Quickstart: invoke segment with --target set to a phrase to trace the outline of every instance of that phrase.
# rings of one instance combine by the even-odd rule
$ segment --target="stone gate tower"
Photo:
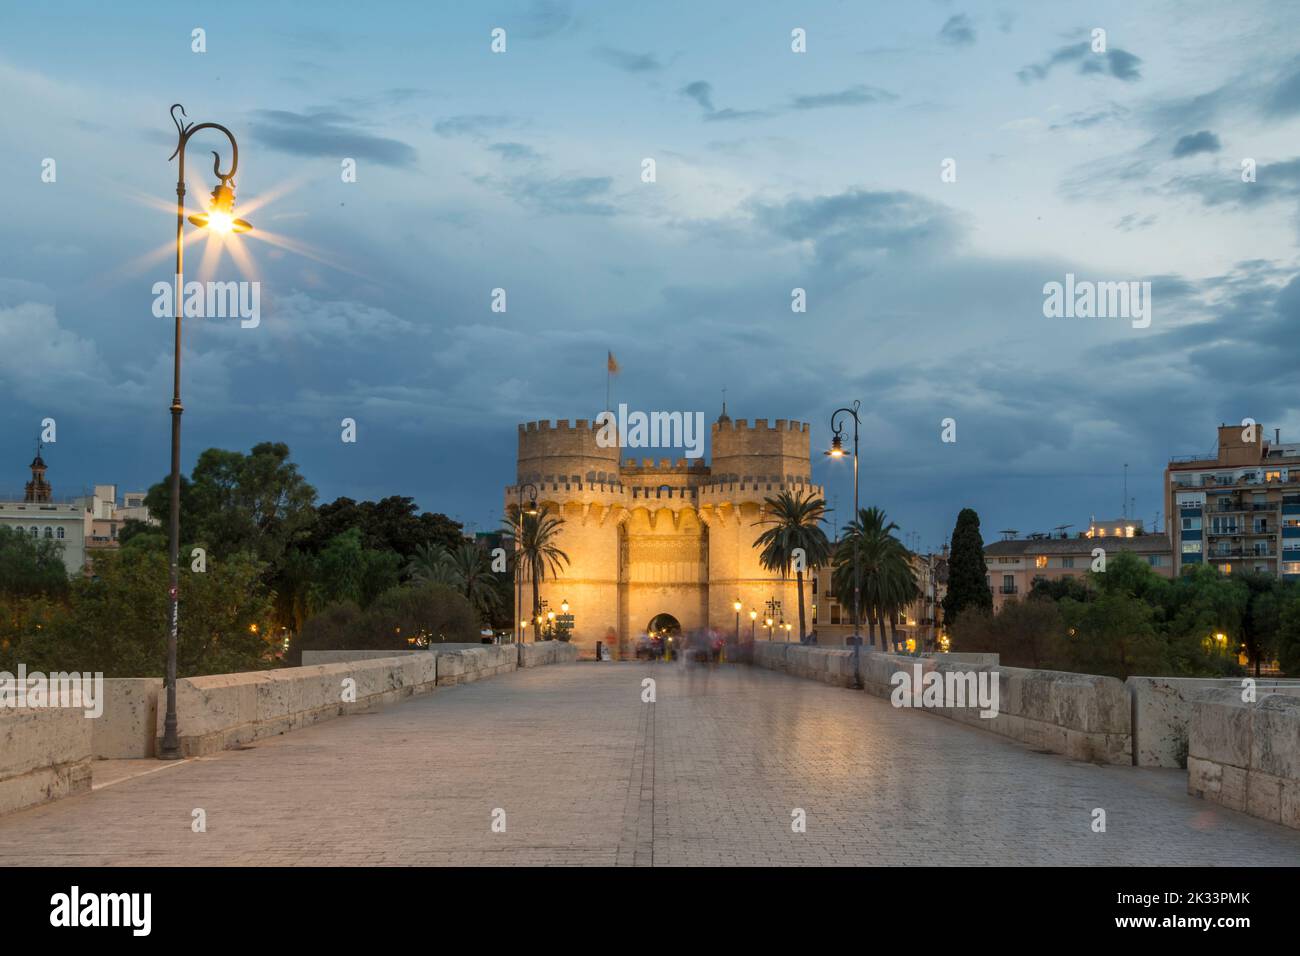
[[[762,569],[754,543],[763,530],[763,501],[783,490],[823,497],[822,488],[811,484],[809,424],[782,419],[732,420],[724,411],[712,427],[712,461],[620,458],[620,448],[597,445],[598,425],[588,420],[527,422],[518,426],[517,482],[504,490],[507,509],[519,502],[519,490],[526,482],[537,486],[539,504],[564,519],[556,544],[570,559],[557,578],[543,577],[539,594],[556,613],[566,600],[574,617],[574,639],[585,657],[593,654],[596,640],[610,641],[616,654],[630,658],[636,641],[658,615],[670,615],[685,630],[708,626],[730,635],[736,626],[735,600],[741,600],[741,637],[749,639],[751,609],[758,613],[755,637],[765,639],[768,601],[781,602],[778,616],[798,628],[797,588],[793,577],[787,581]],[[522,617],[530,616],[532,583],[524,578]],[[805,606],[810,626],[812,603],[810,576],[805,576]]]

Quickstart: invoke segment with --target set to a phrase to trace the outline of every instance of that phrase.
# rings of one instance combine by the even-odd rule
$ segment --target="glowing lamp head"
[[[843,440],[841,435],[837,433],[833,437],[830,450],[825,453],[829,457],[838,459],[844,456]]]
[[[562,601],[561,606],[561,611],[567,614],[569,610],[570,606],[566,599]]]
[[[235,218],[233,214],[234,196],[233,188],[224,181],[213,189],[208,212],[190,216],[189,220],[193,225],[224,235],[232,232],[241,233],[250,231],[253,227],[246,220]]]
[[[758,615],[756,610],[752,610],[748,613],[752,621],[756,620]]]
[[[530,516],[535,516],[539,514],[539,507],[535,497],[530,500],[530,501],[524,513]]]
[[[735,612],[739,613],[742,608],[742,601],[736,600],[733,604],[733,608]]]

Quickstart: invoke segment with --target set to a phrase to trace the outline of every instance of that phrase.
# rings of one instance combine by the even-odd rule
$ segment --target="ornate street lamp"
[[[824,453],[833,460],[844,457],[842,433],[842,421],[837,421],[841,415],[850,415],[854,421],[853,450],[854,504],[853,520],[857,521],[859,517],[859,459],[860,401],[855,400],[852,406],[838,409],[832,414],[831,423],[833,434],[831,449]],[[862,638],[860,632],[860,559],[859,555],[861,540],[853,547],[854,592],[853,615],[853,651],[854,689],[863,689],[859,666]]]
[[[751,645],[755,639],[755,632],[756,620],[758,616],[758,612],[754,609],[750,609],[749,615],[751,620]]]
[[[181,756],[176,708],[177,654],[179,618],[179,523],[180,501],[180,443],[182,406],[180,393],[183,280],[183,232],[185,220],[185,151],[192,135],[206,129],[214,129],[225,135],[230,142],[232,153],[230,167],[224,174],[220,168],[220,156],[215,150],[213,170],[219,181],[213,190],[208,212],[188,217],[191,224],[221,234],[250,231],[252,227],[247,221],[234,217],[234,178],[238,165],[238,149],[236,140],[230,130],[220,124],[184,122],[186,115],[182,104],[174,104],[169,111],[178,132],[177,147],[169,159],[178,159],[175,247],[174,372],[174,390],[171,405],[171,454],[169,544],[170,569],[169,581],[170,621],[167,646],[166,679],[166,705],[163,737],[158,754],[159,759],[177,759]]]
[[[738,597],[733,603],[733,608],[735,612],[735,642],[738,648],[740,644],[740,614],[742,607],[742,603]]]

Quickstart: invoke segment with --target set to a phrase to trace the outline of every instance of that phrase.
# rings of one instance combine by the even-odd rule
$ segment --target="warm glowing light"
[[[551,611],[547,613],[547,619],[553,622],[556,616],[554,612]]]
[[[569,610],[570,606],[566,599],[561,602],[561,611],[567,614]]]
[[[1227,639],[1226,634],[1222,633],[1216,633],[1213,638],[1221,645],[1226,645]]]
[[[842,437],[837,434],[833,436],[830,450],[824,453],[829,457],[834,458],[842,458],[845,453],[843,448]]]
[[[739,613],[742,608],[742,603],[740,600],[736,600],[733,604],[733,608],[735,612]]]
[[[758,613],[756,610],[752,610],[748,613],[752,621],[756,620]]]

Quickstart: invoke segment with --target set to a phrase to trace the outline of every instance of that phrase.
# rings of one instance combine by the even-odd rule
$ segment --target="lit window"
[[[1035,558],[1035,564],[1036,568],[1046,568],[1048,565],[1048,557],[1040,555]]]

